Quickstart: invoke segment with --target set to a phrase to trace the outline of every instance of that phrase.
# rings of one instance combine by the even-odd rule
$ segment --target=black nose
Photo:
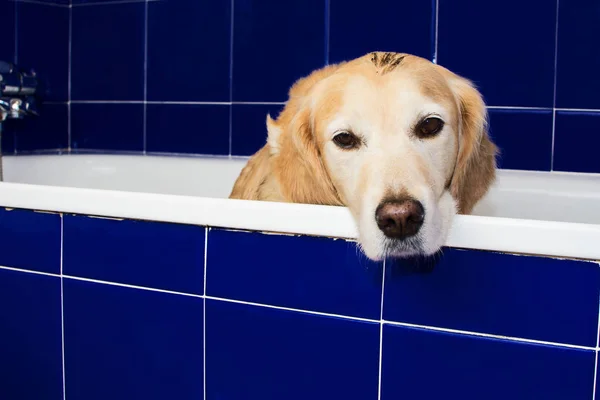
[[[389,201],[382,203],[377,207],[375,215],[377,223],[379,228],[387,237],[399,239],[403,239],[415,235],[419,230],[423,224],[425,211],[421,203],[418,201],[410,199],[400,199],[393,201]]]

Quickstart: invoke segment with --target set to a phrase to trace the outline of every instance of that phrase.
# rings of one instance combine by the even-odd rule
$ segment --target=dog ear
[[[457,202],[459,214],[469,214],[477,202],[484,196],[495,179],[497,146],[491,141],[488,133],[487,110],[481,95],[469,81],[453,74],[450,83],[459,104],[460,116],[457,160],[450,186],[451,193]]]
[[[340,65],[331,65],[314,72],[310,75],[297,81],[289,91],[289,99],[276,121],[267,116],[268,141],[271,154],[272,168],[280,187],[281,193],[286,200],[292,202],[314,204],[342,205],[341,201],[325,166],[314,129],[311,106],[311,91],[318,82],[335,72]]]

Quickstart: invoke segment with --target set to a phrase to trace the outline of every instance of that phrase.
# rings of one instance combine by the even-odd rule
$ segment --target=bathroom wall
[[[500,2],[475,2],[468,0],[380,0],[376,3],[356,0],[167,0],[141,1],[73,0],[72,4],[55,3],[43,4],[0,0],[0,37],[16,37],[15,58],[22,64],[30,64],[48,78],[50,90],[41,120],[13,123],[3,141],[5,152],[24,153],[34,151],[165,153],[190,155],[249,156],[265,142],[265,115],[276,115],[286,99],[286,91],[296,79],[324,65],[379,50],[408,52],[426,57],[476,82],[489,106],[492,135],[503,151],[498,163],[502,168],[600,173],[600,157],[595,153],[600,141],[600,80],[594,77],[600,69],[600,52],[594,51],[600,31],[600,2],[591,0],[508,0]],[[10,48],[0,48],[2,57],[11,57]]]
[[[0,208],[0,399],[14,400],[251,399],[272,400],[331,399],[390,400],[394,399],[593,400],[596,382],[600,272],[597,262],[556,259],[470,250],[446,249],[433,268],[405,262],[372,263],[358,253],[354,242],[320,237],[273,235],[158,222],[108,219]]]

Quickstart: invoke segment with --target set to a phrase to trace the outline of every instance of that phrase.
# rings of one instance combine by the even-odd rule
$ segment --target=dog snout
[[[375,215],[378,227],[388,238],[401,239],[407,238],[416,235],[423,223],[425,213],[422,204],[418,201],[411,199],[401,199],[397,200],[383,202],[377,207]]]

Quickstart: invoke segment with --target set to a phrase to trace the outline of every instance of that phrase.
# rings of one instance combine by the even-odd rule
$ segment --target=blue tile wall
[[[279,104],[232,104],[231,139],[232,146],[231,153],[240,156],[250,156],[267,143],[266,129],[266,118],[269,114],[274,120],[283,109],[283,105]]]
[[[489,116],[490,135],[501,151],[497,159],[498,168],[506,169],[550,171],[552,163],[552,134],[553,114],[552,110],[522,110],[490,109]]]
[[[45,103],[39,106],[40,116],[35,118],[27,118],[19,120],[12,120],[7,122],[7,128],[9,123],[13,132],[13,136],[17,141],[15,145],[17,152],[22,153],[49,150],[58,150],[68,148],[68,107],[67,103]]]
[[[320,237],[273,235],[149,221],[121,220],[0,209],[0,398],[23,400],[32,398],[63,399],[63,384],[69,399],[78,400],[147,398],[152,399],[313,399],[350,398],[391,400],[396,398],[527,399],[593,399],[600,291],[599,263],[446,248],[432,268],[416,268],[414,263],[387,260],[384,266],[367,261],[352,242]]]
[[[145,4],[141,2],[118,4],[105,4],[93,7],[85,6],[72,8],[71,75],[71,99],[76,100],[109,100],[113,101],[126,100],[144,100],[144,50]]]
[[[554,164],[556,170],[563,171],[589,172],[594,173],[600,172],[600,158],[595,150],[600,146],[600,111],[592,112],[584,112],[558,111],[556,115],[555,144]]]
[[[15,27],[16,23],[15,13],[17,4],[11,1],[0,1],[0,37],[2,37],[2,46],[0,46],[0,60],[6,60],[4,61],[14,62],[16,45],[15,41],[16,35],[16,31]]]
[[[600,270],[597,263],[513,255],[489,252],[446,249],[433,272],[427,275],[402,273],[406,269],[401,262],[388,265],[383,315],[386,320],[420,325],[435,326],[507,336],[588,346],[595,346],[597,340],[598,312],[597,302],[600,297]]]
[[[553,107],[553,94],[556,23],[556,1],[538,0],[508,0],[500,2],[474,2],[467,0],[439,0],[438,51],[438,62],[451,70],[472,80],[477,84],[489,105],[504,106]]]
[[[60,249],[61,239],[61,216],[56,214],[0,208],[0,266],[23,269],[56,274],[60,273],[60,265],[61,253]]]
[[[594,50],[593,42],[600,36],[600,3],[594,0],[570,0],[560,2],[559,6],[557,67],[558,71],[556,88],[557,92],[556,103],[558,107],[567,108],[594,109],[600,109],[600,98],[596,95],[600,90],[600,82],[592,76],[600,69],[600,53]]]
[[[65,215],[64,220],[64,253],[63,266],[64,274],[141,286],[147,286],[176,291],[203,295],[205,231],[204,227],[178,225],[154,222],[123,220],[115,220],[82,216]]]
[[[209,236],[207,256],[209,264],[219,265],[219,268],[207,269],[207,294],[212,296],[287,307],[374,319],[379,319],[381,298],[382,266],[357,256],[358,250],[355,243],[342,240],[334,241],[325,238],[299,237],[219,230],[212,230]],[[232,247],[237,248],[235,252],[230,251]],[[248,285],[248,281],[253,281],[254,285]]]
[[[230,117],[230,107],[222,104],[147,104],[146,151],[154,153],[208,154],[213,155],[228,155],[230,142],[228,126]]]
[[[507,399],[522,400],[536,399],[575,400],[593,399],[595,355],[593,351],[569,349],[560,349],[543,345],[521,343],[463,335],[386,325],[383,330],[382,392],[381,400],[401,398],[436,399],[440,398],[474,400],[478,399],[501,400]]]
[[[358,322],[323,316],[314,316],[285,311],[207,300],[206,311],[206,361],[207,399],[252,399],[257,398],[268,400],[332,399],[351,398],[370,400],[377,400],[379,352],[379,324],[367,322]]]
[[[106,399],[124,400],[136,398],[153,399],[201,399],[203,394],[203,299],[65,279],[64,286],[64,314],[66,397],[73,399],[101,400]]]
[[[233,74],[232,81],[234,101],[253,102],[283,102],[287,100],[287,92],[293,81],[317,68],[321,67],[325,64],[326,50],[325,20],[326,2],[322,0],[294,0],[283,2],[276,0],[238,0],[234,2],[233,49]]]
[[[468,0],[380,1],[375,4],[362,0],[205,0],[152,1],[78,0],[49,0],[29,3],[1,0],[0,5],[0,36],[15,44],[0,47],[0,57],[33,65],[47,84],[46,101],[66,103],[72,110],[59,118],[71,118],[71,131],[51,140],[33,133],[22,147],[16,131],[8,126],[3,141],[4,153],[39,151],[92,151],[238,156],[250,156],[266,143],[265,114],[282,109],[290,86],[299,78],[324,65],[350,59],[374,50],[402,51],[428,58],[473,81],[482,92],[491,112],[491,130],[502,151],[500,167],[511,169],[600,173],[600,165],[565,139],[560,114],[574,112],[599,113],[598,80],[591,79],[600,66],[600,53],[593,51],[600,27],[600,6],[596,0],[535,0],[474,3]],[[106,105],[106,112],[92,107],[85,113],[78,105]],[[599,134],[597,125],[587,128],[590,138]]]
[[[180,0],[176,1],[156,1],[148,3],[148,43],[153,44],[148,47],[147,100],[152,101],[191,101],[226,102],[230,101],[230,74],[231,52],[230,48],[231,36],[230,22],[232,2],[219,0]],[[220,121],[220,127],[227,132],[228,121]],[[206,153],[201,149],[194,149],[196,153]],[[218,136],[228,136],[221,132],[217,132]],[[201,127],[203,123],[195,125]]]
[[[330,11],[329,62],[334,63],[352,59],[374,51],[391,51],[408,53],[432,60],[435,53],[435,0],[408,1],[380,0],[375,5],[362,1],[330,0]]]
[[[88,150],[100,150],[134,152],[144,151],[144,127],[143,122],[144,104],[87,103],[76,103],[71,105],[71,147],[73,151]],[[90,121],[94,121],[93,125]]]
[[[69,9],[65,7],[57,7],[50,4],[36,4],[23,2],[18,4],[18,18],[17,29],[18,45],[17,50],[19,67],[34,69],[39,77],[44,83],[45,87],[44,100],[58,102],[67,102],[69,98],[68,91],[69,51]],[[45,110],[43,114],[51,114],[52,110]],[[67,147],[65,143],[60,147]]]
[[[56,400],[63,400],[61,333],[61,278],[0,269],[0,319],[2,327],[0,334],[0,398],[15,400],[41,399]]]

